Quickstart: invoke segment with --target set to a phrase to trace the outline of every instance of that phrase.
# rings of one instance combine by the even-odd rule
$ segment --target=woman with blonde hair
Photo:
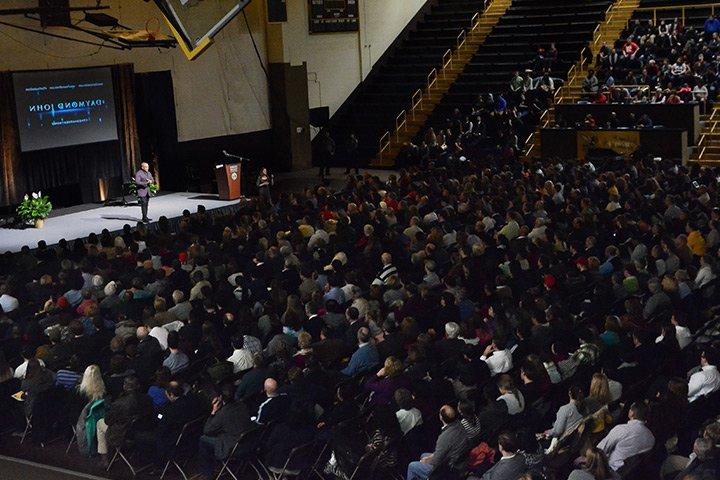
[[[82,379],[77,389],[80,396],[87,400],[87,403],[81,412],[74,428],[79,451],[83,454],[88,455],[97,451],[96,436],[96,428],[98,420],[104,417],[105,413],[105,403],[106,389],[99,366],[94,364],[87,366],[83,374]]]
[[[302,369],[306,366],[308,359],[312,354],[312,337],[310,333],[304,331],[300,331],[298,335],[298,351],[294,354],[293,358],[294,362],[297,367]]]
[[[588,397],[586,398],[587,414],[594,414],[593,421],[592,433],[596,434],[604,432],[608,424],[612,422],[612,417],[608,414],[607,405],[612,402],[612,396],[610,391],[609,380],[605,374],[601,372],[597,372],[592,376]]]
[[[395,391],[400,388],[405,388],[410,389],[410,383],[403,374],[404,368],[402,361],[395,357],[389,356],[385,361],[383,367],[377,373],[377,378],[367,383],[366,390],[372,392],[372,402],[376,405],[389,405],[393,400]]]
[[[97,365],[89,365],[85,370],[78,388],[79,393],[90,402],[104,398],[106,394],[106,390],[99,366]]]

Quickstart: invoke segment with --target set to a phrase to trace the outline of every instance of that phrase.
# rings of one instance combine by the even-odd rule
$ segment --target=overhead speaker
[[[42,28],[59,26],[64,27],[71,26],[70,12],[69,7],[69,0],[39,0],[40,18]]]

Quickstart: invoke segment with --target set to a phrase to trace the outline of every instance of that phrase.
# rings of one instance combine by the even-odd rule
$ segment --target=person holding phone
[[[203,428],[203,434],[200,438],[198,453],[198,463],[203,478],[210,479],[218,462],[227,458],[235,444],[244,432],[253,427],[248,411],[244,403],[234,401],[234,386],[228,383],[222,387],[220,394],[212,398],[212,408],[211,413]]]

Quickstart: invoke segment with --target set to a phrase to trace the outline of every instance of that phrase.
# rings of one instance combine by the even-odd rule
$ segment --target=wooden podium
[[[215,167],[215,171],[219,195],[220,200],[235,200],[240,198],[242,193],[241,190],[241,163],[234,164],[216,165]]]

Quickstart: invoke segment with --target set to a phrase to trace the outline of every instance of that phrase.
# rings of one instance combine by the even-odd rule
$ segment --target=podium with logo
[[[238,200],[241,196],[241,183],[242,167],[240,163],[234,164],[216,165],[215,170],[219,196],[220,200]]]

